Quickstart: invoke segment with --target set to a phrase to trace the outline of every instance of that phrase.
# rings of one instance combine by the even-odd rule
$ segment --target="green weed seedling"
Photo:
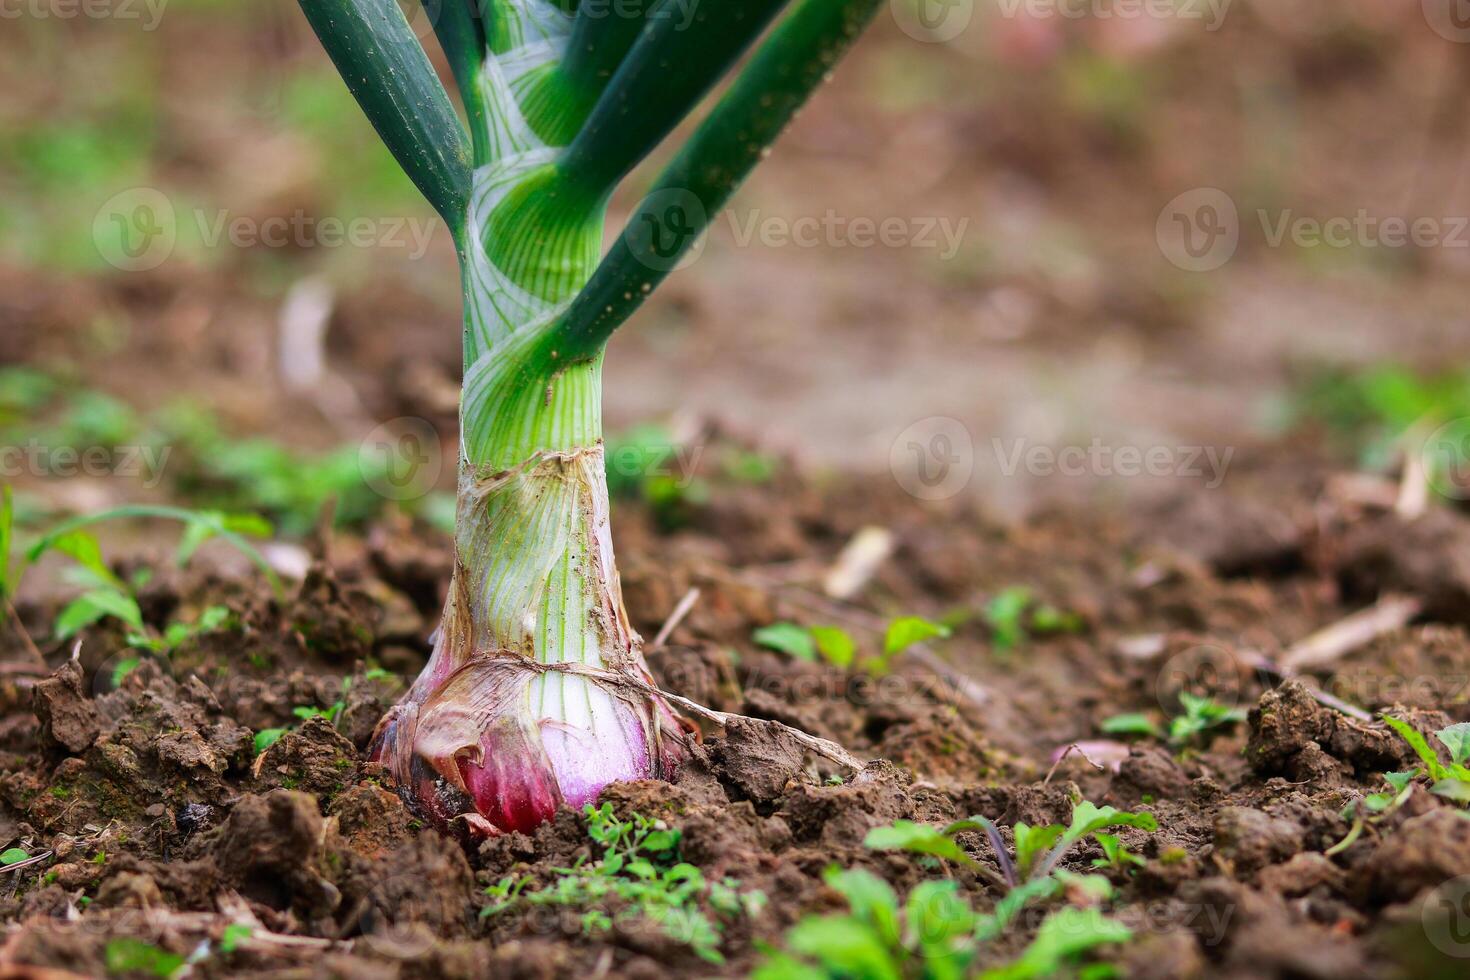
[[[166,980],[180,973],[186,963],[185,957],[162,949],[149,943],[131,937],[123,937],[109,940],[103,953],[109,975],[132,974],[144,974]]]
[[[1354,454],[1360,465],[1370,469],[1386,469],[1400,452],[1405,433],[1422,426],[1431,430],[1446,421],[1470,415],[1470,374],[1460,369],[1437,374],[1423,374],[1398,365],[1384,364],[1353,371],[1336,370],[1319,372],[1293,393],[1287,413],[1290,426],[1313,422],[1325,429],[1330,440],[1339,450]]]
[[[1470,758],[1470,723],[1459,723],[1435,732],[1435,736],[1450,754],[1451,763],[1445,766],[1436,751],[1419,732],[1403,720],[1384,714],[1381,719],[1408,742],[1425,766],[1425,773],[1431,781],[1430,791],[1463,806],[1470,802],[1470,769],[1463,764]]]
[[[918,616],[901,616],[891,621],[885,632],[882,657],[874,673],[887,673],[895,659],[914,646],[931,640],[949,638],[953,632],[950,626]]]
[[[887,674],[896,658],[915,645],[936,638],[945,638],[951,635],[950,627],[916,616],[902,616],[890,622],[884,634],[883,651],[880,656],[860,658],[857,641],[847,631],[835,626],[803,626],[789,622],[780,622],[755,630],[751,637],[757,644],[805,662],[823,661],[834,667],[845,670],[856,666],[868,673],[876,675]]]
[[[1412,792],[1413,782],[1419,771],[1415,771],[1383,773],[1383,778],[1389,787],[1389,791],[1365,795],[1364,799],[1351,802],[1342,812],[1343,818],[1352,820],[1352,826],[1344,839],[1324,852],[1329,857],[1344,851],[1360,838],[1367,825],[1379,823],[1398,810],[1408,799]]]
[[[1061,633],[1077,633],[1082,631],[1084,624],[1078,615],[1045,603],[1035,603],[1032,591],[1024,586],[1013,586],[1002,590],[989,600],[981,614],[990,631],[992,645],[997,653],[1006,655],[1022,645],[1029,637]]]
[[[1180,748],[1194,744],[1203,735],[1215,729],[1233,725],[1245,720],[1246,714],[1244,709],[1224,706],[1207,697],[1200,697],[1185,691],[1179,691],[1182,713],[1170,718],[1166,727],[1160,725],[1149,716],[1141,713],[1127,713],[1107,718],[1100,727],[1105,733],[1144,735],[1167,742],[1171,747]]]
[[[1088,837],[1109,828],[1126,826],[1152,831],[1158,828],[1153,814],[1121,811],[1109,806],[1100,808],[1085,800],[1074,807],[1070,824],[1032,827],[1022,822],[1013,824],[1014,858],[1006,848],[997,826],[986,817],[976,816],[952,823],[942,829],[905,820],[871,830],[864,841],[866,846],[879,850],[900,850],[936,857],[966,866],[1004,889],[1010,890],[1035,882],[1050,883],[1060,861],[1072,847]],[[989,840],[1000,868],[999,876],[969,855],[954,838],[963,832],[981,832]]]
[[[496,916],[520,904],[558,906],[582,910],[581,923],[588,933],[607,931],[613,924],[606,909],[610,901],[634,910],[638,916],[659,924],[668,936],[684,944],[703,960],[717,965],[725,961],[719,949],[722,922],[738,915],[757,916],[767,901],[759,891],[741,891],[736,879],[708,882],[699,868],[679,860],[678,848],[681,831],[635,813],[626,821],[615,817],[610,803],[595,807],[589,804],[583,809],[589,835],[604,851],[600,859],[557,869],[555,881],[543,888],[529,889],[529,879],[503,878],[485,892],[493,901],[482,910],[482,917]],[[706,901],[715,914],[706,913],[700,900]]]
[[[231,615],[229,608],[219,605],[211,605],[203,610],[194,622],[173,621],[158,636],[145,633],[130,633],[127,639],[130,646],[158,654],[170,654],[185,642],[201,635],[224,628],[230,623]]]
[[[25,568],[48,552],[63,554],[74,562],[63,575],[83,591],[59,611],[53,627],[55,639],[64,641],[105,618],[115,618],[126,626],[129,647],[157,654],[168,654],[188,639],[228,625],[230,612],[220,605],[206,608],[194,623],[172,622],[160,634],[145,623],[135,593],[146,583],[149,573],[144,569],[126,581],[114,573],[104,560],[98,539],[84,528],[89,525],[112,519],[148,517],[182,521],[184,529],[174,558],[177,565],[184,568],[204,542],[217,537],[230,543],[260,568],[279,595],[282,586],[264,558],[243,536],[269,537],[273,530],[268,523],[253,515],[238,515],[148,506],[123,507],[66,521],[43,536],[30,547],[19,564],[8,562],[10,540],[13,536],[9,487],[0,498],[0,566],[4,566],[3,593],[8,600]],[[114,685],[137,665],[139,657],[123,659],[114,670]]]
[[[1098,832],[1093,835],[1104,851],[1104,858],[1093,859],[1092,867],[1103,868],[1130,874],[1135,867],[1146,865],[1146,861],[1126,848],[1118,837],[1114,835]]]
[[[280,581],[266,559],[247,538],[270,538],[275,530],[268,521],[254,514],[240,514],[150,505],[129,505],[75,518],[62,522],[40,538],[27,550],[20,569],[12,572],[10,579],[13,585],[25,568],[49,551],[57,551],[72,557],[79,565],[106,580],[114,577],[102,561],[99,546],[94,536],[81,529],[105,521],[143,518],[176,521],[183,525],[182,535],[175,552],[175,565],[186,567],[201,545],[215,537],[229,544],[259,569],[279,596],[283,591]],[[110,613],[103,611],[96,619]]]
[[[1008,927],[1023,904],[1004,900],[989,914],[976,914],[953,881],[927,881],[915,887],[901,904],[891,886],[868,871],[831,868],[825,873],[827,884],[847,899],[849,913],[806,918],[787,932],[783,950],[766,950],[763,963],[754,974],[755,980],[816,980],[842,978],[956,980],[977,975],[986,980],[1021,980],[1051,976],[1092,949],[1104,944],[1125,942],[1132,937],[1129,929],[1091,909],[1064,908],[1046,917],[1035,938],[1017,960],[1003,967],[976,972],[977,959],[985,946]]]
[[[351,690],[353,678],[349,676],[342,679],[340,696],[330,705],[325,708],[313,706],[297,706],[292,708],[292,715],[304,722],[319,717],[324,719],[335,728],[339,727],[342,715],[345,710],[347,697]],[[283,727],[261,729],[254,737],[255,754],[259,755],[281,738],[290,729]],[[381,667],[373,667],[364,672],[363,680],[389,680],[395,676]]]
[[[662,426],[649,424],[634,427],[608,440],[606,451],[606,467],[609,492],[614,499],[638,499],[647,504],[661,527],[668,531],[686,525],[697,508],[708,502],[710,495],[708,482],[692,473],[692,464],[684,459],[683,449],[671,433]]]

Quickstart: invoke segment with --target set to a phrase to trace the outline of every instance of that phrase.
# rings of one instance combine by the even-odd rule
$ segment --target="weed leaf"
[[[1385,714],[1381,718],[1386,724],[1401,735],[1425,765],[1430,777],[1437,781],[1444,779],[1447,773],[1437,754],[1420,732],[1403,720]]]
[[[753,640],[760,645],[786,654],[794,659],[810,662],[817,661],[817,645],[810,632],[797,624],[786,622],[779,622],[756,630],[752,635]]]
[[[890,657],[914,645],[935,638],[948,638],[952,632],[949,627],[917,616],[903,616],[892,621],[887,628],[884,641],[884,654]]]

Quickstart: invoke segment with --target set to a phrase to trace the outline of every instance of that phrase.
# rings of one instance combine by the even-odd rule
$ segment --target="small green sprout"
[[[200,546],[210,539],[218,538],[231,545],[258,568],[278,595],[282,592],[281,583],[265,557],[246,538],[269,538],[275,531],[269,522],[254,514],[239,514],[150,505],[129,505],[78,517],[63,522],[34,543],[26,553],[25,563],[33,563],[48,551],[57,550],[70,555],[83,567],[107,578],[112,574],[102,561],[96,540],[90,534],[78,533],[86,526],[110,520],[144,518],[179,521],[183,524],[183,533],[175,554],[175,565],[185,567]]]
[[[292,709],[292,715],[304,721],[319,717],[325,719],[335,727],[338,719],[345,706],[345,702],[341,698],[325,709],[318,708],[313,706],[297,706]]]
[[[1093,835],[1104,851],[1104,858],[1093,859],[1092,867],[1105,868],[1130,874],[1134,866],[1146,866],[1146,860],[1128,850],[1117,836],[1100,832]]]
[[[1470,722],[1452,725],[1433,733],[1451,755],[1451,765],[1445,765],[1437,753],[1420,732],[1403,720],[1384,714],[1383,721],[1405,739],[1424,764],[1427,776],[1432,780],[1430,791],[1463,806],[1470,802],[1470,769],[1463,764],[1470,758]]]
[[[110,616],[123,622],[134,631],[143,632],[146,628],[131,585],[113,573],[102,558],[100,546],[96,538],[87,532],[75,530],[54,537],[49,543],[49,549],[68,556],[76,563],[67,576],[73,583],[82,586],[84,591],[61,610],[55,621],[54,631],[57,640],[67,640],[84,628]]]
[[[83,527],[110,519],[145,517],[179,520],[185,527],[174,559],[179,567],[186,566],[200,545],[215,536],[227,541],[258,566],[278,593],[282,586],[267,561],[243,536],[267,537],[274,532],[269,524],[255,515],[194,511],[170,507],[137,506],[117,508],[63,522],[31,546],[18,566],[12,568],[7,561],[12,517],[9,491],[6,487],[0,514],[0,564],[6,565],[4,591],[7,598],[13,591],[24,568],[49,551],[67,555],[75,564],[66,571],[68,579],[82,588],[82,593],[58,612],[53,631],[58,640],[68,640],[87,627],[109,617],[121,621],[128,629],[128,643],[134,647],[165,653],[195,634],[222,626],[229,614],[220,607],[210,607],[196,624],[172,624],[162,636],[153,636],[144,620],[134,592],[147,582],[145,576],[126,581],[113,572],[104,561],[98,539]]]
[[[346,707],[346,700],[352,686],[353,678],[349,676],[342,679],[341,686],[341,695],[330,705],[325,708],[304,705],[293,707],[292,712],[293,716],[303,721],[308,721],[314,718],[323,718],[335,728],[339,727],[341,718]],[[258,756],[281,738],[290,729],[282,727],[262,729],[255,736],[255,752]],[[380,667],[373,667],[364,672],[363,680],[389,680],[393,678],[392,673]]]
[[[756,916],[765,905],[765,895],[755,891],[740,891],[738,880],[727,878],[720,882],[708,882],[698,867],[679,861],[678,848],[681,831],[635,813],[626,821],[615,817],[610,803],[595,807],[589,804],[584,809],[588,835],[603,848],[603,856],[595,862],[580,861],[572,867],[556,869],[557,879],[546,888],[528,889],[529,878],[503,878],[485,890],[492,902],[481,910],[482,917],[496,916],[520,904],[564,906],[583,909],[582,924],[589,933],[605,931],[613,924],[602,907],[612,898],[637,910],[639,915],[661,925],[668,936],[689,946],[700,957],[713,965],[725,962],[719,948],[722,921],[739,915]],[[706,899],[716,915],[708,915],[700,906],[700,898]]]
[[[1327,856],[1333,856],[1345,850],[1358,840],[1367,825],[1380,823],[1399,809],[1408,799],[1412,792],[1414,778],[1420,773],[1415,771],[1383,773],[1383,778],[1390,788],[1389,792],[1368,794],[1363,799],[1351,802],[1342,812],[1342,816],[1353,821],[1351,828],[1343,840],[1324,851]]]
[[[641,499],[648,505],[659,525],[669,531],[687,524],[694,510],[708,501],[710,493],[708,483],[693,474],[693,465],[698,456],[686,461],[683,448],[668,430],[660,425],[640,425],[608,440],[605,459],[609,492],[615,498]]]
[[[261,729],[254,735],[254,751],[257,756],[263,753],[284,735],[288,729],[283,727]]]
[[[721,463],[722,472],[727,478],[741,483],[760,484],[769,483],[774,477],[779,467],[779,461],[769,454],[756,451],[734,448],[724,454]]]
[[[1135,734],[1157,738],[1177,748],[1195,743],[1202,735],[1215,729],[1239,723],[1245,719],[1246,713],[1243,709],[1224,706],[1207,697],[1201,697],[1180,690],[1179,697],[1183,711],[1169,720],[1167,729],[1163,728],[1148,715],[1141,713],[1125,713],[1108,718],[1101,725],[1102,731],[1111,734]]]
[[[134,938],[124,937],[110,940],[106,945],[104,955],[107,970],[109,974],[141,973],[161,978],[171,978],[185,966],[185,958]]]
[[[1470,415],[1470,377],[1461,367],[1427,375],[1396,364],[1377,364],[1349,371],[1340,369],[1318,371],[1299,386],[1287,407],[1287,424],[1294,427],[1312,425],[1325,430],[1333,450],[1354,455],[1362,467],[1375,470],[1386,469],[1402,451],[1402,439],[1414,426],[1427,425],[1431,429],[1446,421]]]
[[[990,630],[993,647],[999,654],[1007,654],[1022,645],[1029,636],[1081,632],[1084,627],[1083,619],[1075,613],[1069,612],[1047,603],[1035,603],[1032,591],[1024,586],[1012,586],[1004,589],[991,598],[983,610],[983,617]]]
[[[779,622],[754,630],[751,638],[759,645],[786,654],[794,659],[809,662],[816,662],[817,656],[816,643],[809,630],[797,624],[789,622]]]
[[[224,928],[219,943],[219,948],[222,953],[229,954],[235,952],[248,939],[253,935],[253,927],[247,924],[239,923],[231,923]]]
[[[175,621],[170,623],[159,636],[151,635],[147,632],[130,632],[126,638],[130,647],[145,650],[155,654],[166,655],[171,653],[187,641],[202,635],[225,628],[230,623],[231,613],[227,606],[211,605],[203,610],[194,622]]]
[[[11,554],[15,523],[13,491],[9,484],[0,485],[0,620],[4,619],[11,599],[14,594],[15,583],[12,568]]]
[[[890,660],[915,645],[934,639],[949,638],[952,634],[951,627],[917,616],[901,616],[889,623],[884,639],[884,661]]]
[[[852,666],[856,658],[857,648],[856,641],[842,628],[831,626],[812,626],[809,630],[818,652],[827,663],[840,669],[846,669]]]
[[[1021,645],[1026,635],[1023,617],[1031,601],[1031,591],[1024,587],[1017,586],[1004,589],[988,602],[984,611],[984,619],[991,629],[992,641],[997,651],[1008,652]]]
[[[889,884],[867,871],[831,868],[825,874],[826,883],[848,901],[849,913],[803,919],[787,933],[783,951],[770,951],[753,975],[756,980],[815,980],[822,978],[896,978],[907,977],[958,978],[975,975],[975,963],[983,946],[1001,934],[1035,894],[1016,901],[1020,888],[988,914],[977,914],[960,894],[954,881],[928,881],[916,886],[902,903]],[[1094,909],[1064,908],[1046,917],[1033,941],[1013,964],[977,974],[983,978],[1018,980],[1052,975],[1099,945],[1126,942],[1132,933],[1121,924],[1104,918]]]
[[[858,659],[858,642],[841,627],[822,625],[806,627],[790,622],[780,622],[757,629],[751,636],[757,644],[805,662],[823,661],[840,669],[849,669],[857,665],[869,673],[880,675],[887,673],[894,659],[913,646],[931,639],[949,637],[951,633],[950,627],[915,616],[903,616],[892,621],[885,631],[882,656]]]
[[[25,850],[18,847],[12,847],[0,853],[0,866],[9,866],[30,859],[30,854]]]
[[[1018,959],[1009,965],[982,973],[983,980],[1032,980],[1057,976],[1066,965],[1099,946],[1125,943],[1132,938],[1131,930],[1120,922],[1106,918],[1095,908],[1067,907],[1054,912],[1042,924],[1035,938]]]
[[[820,626],[805,627],[789,622],[779,622],[753,631],[752,638],[759,645],[786,654],[794,659],[813,663],[822,660],[839,669],[846,669],[852,666],[856,658],[858,644],[848,632],[836,626]]]
[[[1011,828],[1015,852],[1014,859],[1005,847],[997,826],[986,817],[976,816],[952,823],[942,829],[905,820],[871,830],[865,839],[865,846],[879,850],[902,850],[952,861],[970,868],[1004,889],[1014,889],[1026,883],[1050,879],[1060,861],[1071,848],[1087,837],[1112,827],[1129,826],[1152,832],[1158,828],[1153,814],[1120,811],[1110,806],[1100,808],[1085,800],[1074,807],[1070,824],[1033,827],[1019,821]],[[983,832],[990,842],[1000,868],[998,875],[969,855],[954,838],[962,832]]]

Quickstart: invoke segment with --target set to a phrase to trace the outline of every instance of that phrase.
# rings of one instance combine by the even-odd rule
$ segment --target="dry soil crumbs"
[[[691,587],[701,598],[650,661],[662,684],[716,708],[803,727],[872,760],[860,773],[836,773],[757,724],[710,732],[680,782],[616,785],[603,796],[619,814],[656,818],[681,831],[680,854],[713,881],[732,878],[769,899],[759,914],[727,920],[717,967],[649,923],[609,908],[611,927],[590,930],[581,911],[516,905],[484,918],[488,887],[508,877],[550,884],[561,869],[597,853],[580,816],[567,810],[535,832],[467,844],[425,828],[362,755],[374,722],[421,665],[449,562],[447,544],[426,530],[383,524],[360,540],[346,538],[285,598],[245,581],[159,575],[141,598],[155,626],[222,602],[233,612],[229,626],[125,670],[125,638],[103,627],[87,632],[75,661],[68,644],[48,647],[43,671],[7,630],[0,687],[0,839],[31,856],[0,873],[1,960],[35,976],[104,975],[122,937],[194,960],[192,976],[655,977],[744,973],[804,915],[843,907],[821,876],[830,865],[869,868],[901,891],[948,872],[980,909],[999,897],[980,875],[862,846],[867,831],[898,819],[940,822],[980,813],[1002,824],[1064,822],[1077,799],[1153,811],[1159,831],[1123,833],[1143,865],[1111,875],[1118,892],[1106,911],[1136,929],[1135,940],[1102,956],[1136,977],[1459,977],[1464,966],[1431,941],[1424,903],[1442,883],[1470,873],[1470,819],[1423,787],[1345,848],[1347,805],[1384,788],[1380,774],[1416,765],[1407,744],[1375,718],[1389,707],[1424,732],[1469,719],[1466,551],[1445,546],[1470,536],[1466,514],[1442,509],[1418,524],[1332,501],[1324,475],[1265,471],[1229,491],[1203,491],[1146,514],[1057,513],[1009,528],[962,509],[927,510],[906,499],[843,487],[817,491],[783,472],[772,484],[719,492],[672,531],[634,504],[620,504],[616,521],[628,609],[650,637]],[[779,620],[844,626],[872,653],[890,616],[955,614],[955,636],[875,677],[793,660],[752,643],[752,630]],[[1284,682],[1267,668],[1293,643],[1390,592],[1422,598],[1423,619],[1358,646],[1317,673]],[[1249,716],[1186,744],[1103,735],[1103,720],[1128,711],[1163,717],[1182,687],[1200,686]],[[823,598],[820,579],[846,540],[870,523],[892,529],[898,549],[853,604]],[[1067,613],[1065,629],[1029,625],[1008,645],[981,610],[1013,586],[1028,588],[1033,605]],[[1034,922],[995,944],[995,963],[1024,947]],[[21,610],[32,635],[45,636],[54,608]],[[1367,721],[1323,705],[1323,691],[1365,710]],[[1253,485],[1299,488],[1288,501],[1250,494]],[[1067,859],[1071,870],[1091,871],[1092,844]],[[261,753],[255,734],[275,727],[287,731]],[[962,838],[977,859],[991,861],[981,839]],[[1058,749],[1083,742],[1048,775]]]

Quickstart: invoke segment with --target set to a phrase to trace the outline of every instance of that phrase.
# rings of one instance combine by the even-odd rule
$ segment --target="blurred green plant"
[[[223,512],[262,512],[274,520],[283,535],[303,535],[315,526],[327,501],[335,502],[334,521],[338,526],[356,526],[378,515],[385,501],[372,487],[383,475],[387,460],[361,452],[348,444],[322,453],[299,452],[269,438],[233,438],[212,409],[194,400],[180,399],[145,417],[117,399],[95,390],[71,387],[52,374],[21,367],[0,374],[0,444],[106,449],[110,454],[124,448],[146,448],[144,482],[168,477],[171,489],[191,506]],[[436,527],[452,528],[453,495],[431,494],[401,504],[408,511],[422,516]]]
[[[1470,371],[1418,372],[1400,365],[1386,364],[1357,369],[1331,368],[1314,371],[1288,395],[1285,420],[1290,428],[1321,427],[1334,451],[1350,456],[1367,469],[1382,470],[1390,467],[1401,450],[1403,436],[1416,427],[1433,427],[1458,418],[1470,417]]]
[[[1099,807],[1083,799],[1074,806],[1069,826],[1058,824],[1036,827],[1019,821],[1011,827],[1015,857],[1006,849],[998,827],[986,817],[976,816],[954,822],[942,828],[906,820],[895,821],[892,825],[871,829],[864,840],[865,846],[877,850],[900,850],[950,861],[965,866],[1000,887],[1013,890],[1024,885],[1046,889],[1033,883],[1051,879],[1061,859],[1075,846],[1090,836],[1114,827],[1135,827],[1151,832],[1157,829],[1157,820],[1151,813],[1121,811],[1109,806]],[[967,832],[982,832],[990,843],[1000,870],[998,874],[971,857],[956,840],[957,835]]]
[[[839,669],[857,668],[879,677],[891,669],[893,660],[915,645],[936,638],[945,638],[951,635],[950,627],[916,616],[903,616],[892,620],[885,630],[882,655],[859,658],[858,642],[847,631],[839,627],[826,625],[803,626],[795,623],[782,621],[759,628],[752,633],[752,639],[759,645],[785,654],[793,659],[811,662],[823,661]]]
[[[614,499],[641,500],[649,507],[661,527],[670,530],[687,525],[696,509],[708,502],[711,490],[707,481],[695,475],[692,464],[682,457],[680,444],[664,426],[650,423],[632,427],[606,439],[605,464],[609,494]]]
[[[860,978],[867,980],[958,980],[975,975],[988,980],[1021,980],[1053,976],[1098,946],[1128,942],[1131,930],[1094,909],[1063,908],[1048,915],[1021,956],[1009,964],[984,971],[977,962],[986,944],[1002,934],[1034,896],[1013,892],[989,914],[977,914],[951,881],[926,881],[914,887],[902,904],[890,885],[868,871],[830,868],[823,875],[828,885],[848,902],[849,913],[806,917],[786,933],[783,950],[766,950],[763,961],[753,975],[756,980],[814,980]]]
[[[1234,725],[1245,720],[1247,714],[1244,709],[1223,705],[1208,697],[1196,696],[1187,691],[1180,691],[1179,696],[1182,712],[1169,719],[1166,728],[1145,713],[1124,713],[1106,719],[1101,726],[1103,732],[1111,734],[1132,734],[1143,735],[1166,741],[1172,746],[1178,748],[1196,743],[1202,735],[1215,729]]]
[[[1012,586],[1001,590],[988,601],[983,610],[982,617],[990,629],[992,645],[998,654],[1005,655],[1022,645],[1028,637],[1060,633],[1080,633],[1085,625],[1080,616],[1048,604],[1035,602],[1032,591],[1024,586]]]
[[[1436,751],[1419,731],[1403,720],[1384,713],[1382,720],[1406,741],[1425,765],[1424,773],[1432,781],[1430,792],[1450,800],[1461,806],[1470,805],[1470,769],[1465,764],[1470,758],[1470,722],[1451,725],[1434,733],[1436,738],[1450,753],[1451,761],[1449,765],[1444,764]]]

